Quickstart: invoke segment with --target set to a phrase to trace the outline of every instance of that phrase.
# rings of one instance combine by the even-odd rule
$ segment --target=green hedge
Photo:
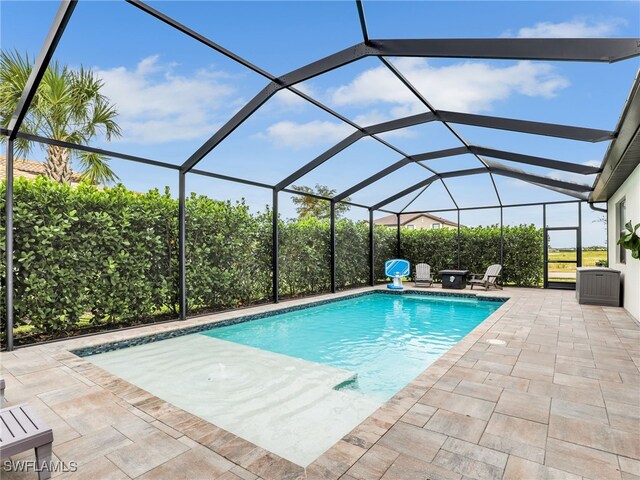
[[[368,221],[362,221],[356,222],[345,219],[336,220],[336,288],[341,289],[350,288],[367,285],[369,281],[369,225]]]
[[[284,298],[330,291],[330,232],[328,220],[311,217],[306,217],[298,221],[292,221],[280,222],[279,227],[279,294]]]
[[[532,225],[503,226],[503,259],[502,282],[518,286],[537,286],[542,283],[543,267],[543,231]],[[401,229],[401,254],[414,266],[418,263],[429,263],[434,271],[444,269],[455,269],[458,265],[457,243],[458,239],[457,229],[416,230]],[[500,227],[495,225],[487,227],[463,227],[460,231],[460,267],[475,273],[483,273],[490,264],[500,263]]]
[[[15,326],[31,325],[34,331],[50,333],[83,323],[107,322],[153,315],[166,306],[174,307],[176,268],[172,259],[175,255],[176,204],[167,194],[162,195],[156,191],[143,195],[134,194],[122,187],[101,191],[83,184],[76,189],[40,178],[33,182],[18,178],[15,182],[14,232]],[[0,194],[2,217],[0,224],[0,236],[5,237],[4,201],[6,184],[2,183]],[[2,243],[2,268],[5,269],[5,247]],[[0,298],[4,312],[5,294]]]
[[[213,200],[205,196],[192,195],[186,201],[187,300],[188,312],[218,310],[236,307],[249,303],[263,302],[271,297],[272,285],[271,265],[272,253],[272,221],[270,211],[255,215],[250,214],[248,206],[241,202],[235,204]]]
[[[19,331],[46,336],[61,336],[74,329],[101,327],[107,324],[128,324],[176,316],[178,300],[177,200],[156,190],[143,194],[132,192],[121,186],[103,190],[87,185],[72,188],[40,178],[34,181],[17,178],[14,185],[15,324]],[[244,202],[223,202],[192,194],[186,201],[187,227],[187,275],[188,307],[190,313],[215,311],[268,301],[272,295],[272,216],[270,210],[253,215]],[[328,220],[305,218],[301,220],[281,220],[279,240],[280,270],[280,296],[291,297],[326,292],[330,289],[330,229]],[[524,286],[539,285],[542,277],[542,232],[532,226],[504,227],[504,278],[506,282]],[[368,222],[341,219],[336,222],[336,287],[342,289],[368,284]],[[402,256],[412,263],[427,262],[436,270],[457,266],[457,230],[410,230],[402,229]],[[461,235],[461,265],[471,270],[480,271],[499,260],[499,227],[462,228]],[[374,230],[374,273],[377,281],[384,281],[383,261],[397,256],[396,229],[377,226]],[[0,182],[0,236],[4,237],[4,212],[5,184]],[[5,249],[3,243],[0,262],[4,270]],[[4,290],[0,298],[0,306],[4,309]]]

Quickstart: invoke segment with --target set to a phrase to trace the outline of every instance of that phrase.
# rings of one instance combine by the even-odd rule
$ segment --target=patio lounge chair
[[[421,263],[416,265],[416,268],[414,280],[415,286],[432,286],[433,280],[431,273],[431,268],[429,264]]]
[[[51,478],[51,465],[53,434],[51,429],[37,416],[31,406],[27,404],[21,404],[0,410],[0,449],[2,458],[9,457],[18,453],[34,448],[36,456],[36,461],[39,480],[45,480]]]
[[[483,286],[487,291],[491,287],[498,289],[502,289],[502,287],[495,281],[500,277],[500,273],[502,266],[498,264],[493,265],[489,266],[484,274],[472,274],[472,278],[468,282],[471,286],[472,290],[474,285]]]

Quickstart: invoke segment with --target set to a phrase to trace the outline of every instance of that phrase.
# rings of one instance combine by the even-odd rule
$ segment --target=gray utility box
[[[579,304],[585,304],[620,307],[620,271],[614,269],[601,267],[577,267],[576,286],[576,296]]]

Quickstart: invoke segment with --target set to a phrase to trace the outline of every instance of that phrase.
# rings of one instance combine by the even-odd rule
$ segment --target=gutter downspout
[[[608,213],[608,209],[605,209],[594,206],[594,202],[587,202],[590,208],[594,211],[605,213]]]

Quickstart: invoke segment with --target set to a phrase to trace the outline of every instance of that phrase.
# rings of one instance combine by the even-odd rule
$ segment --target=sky
[[[116,106],[124,136],[109,143],[98,137],[90,145],[180,165],[269,81],[124,2],[80,1],[53,58],[64,65],[90,68],[104,80],[103,91]],[[614,130],[640,64],[637,58],[611,64],[599,63],[388,58],[435,108],[439,109]],[[640,4],[636,2],[458,2],[363,1],[370,38],[640,37]],[[148,4],[276,76],[363,41],[355,1],[152,2]],[[285,90],[275,95],[198,164],[197,168],[274,185],[354,131],[352,127]],[[363,127],[427,110],[376,58],[365,58],[295,86]],[[601,163],[609,142],[589,143],[458,125],[453,128],[470,144],[595,166]],[[341,192],[403,157],[374,139],[363,138],[296,182],[297,186],[323,184]],[[58,7],[58,2],[0,1],[1,48],[37,55]],[[408,155],[461,146],[459,141],[440,123],[435,122],[379,135]],[[219,199],[244,199],[257,211],[271,202],[271,191],[189,174],[187,189]],[[353,201],[370,206],[431,175],[423,165],[411,164],[351,196]],[[177,193],[177,172],[113,159],[110,163],[125,185],[138,191],[167,186]],[[446,179],[446,186],[461,207],[498,205],[490,175]],[[570,197],[513,179],[493,175],[503,204],[566,200]],[[409,210],[455,209],[443,183],[436,181],[410,205]],[[480,167],[480,161],[469,154],[424,162],[426,166],[438,172]],[[605,234],[596,214],[583,207],[583,244],[604,244]],[[541,207],[505,210],[505,224],[542,223]],[[594,178],[501,161],[529,172],[591,185]],[[460,221],[467,225],[499,223],[499,209],[462,212]],[[578,210],[572,205],[548,214],[554,226],[575,226]],[[295,214],[290,196],[282,193],[280,208],[286,217]],[[403,209],[416,195],[412,194],[388,205],[391,210]],[[366,210],[353,208],[350,217],[366,219]],[[31,158],[42,161],[45,153],[34,151]]]

